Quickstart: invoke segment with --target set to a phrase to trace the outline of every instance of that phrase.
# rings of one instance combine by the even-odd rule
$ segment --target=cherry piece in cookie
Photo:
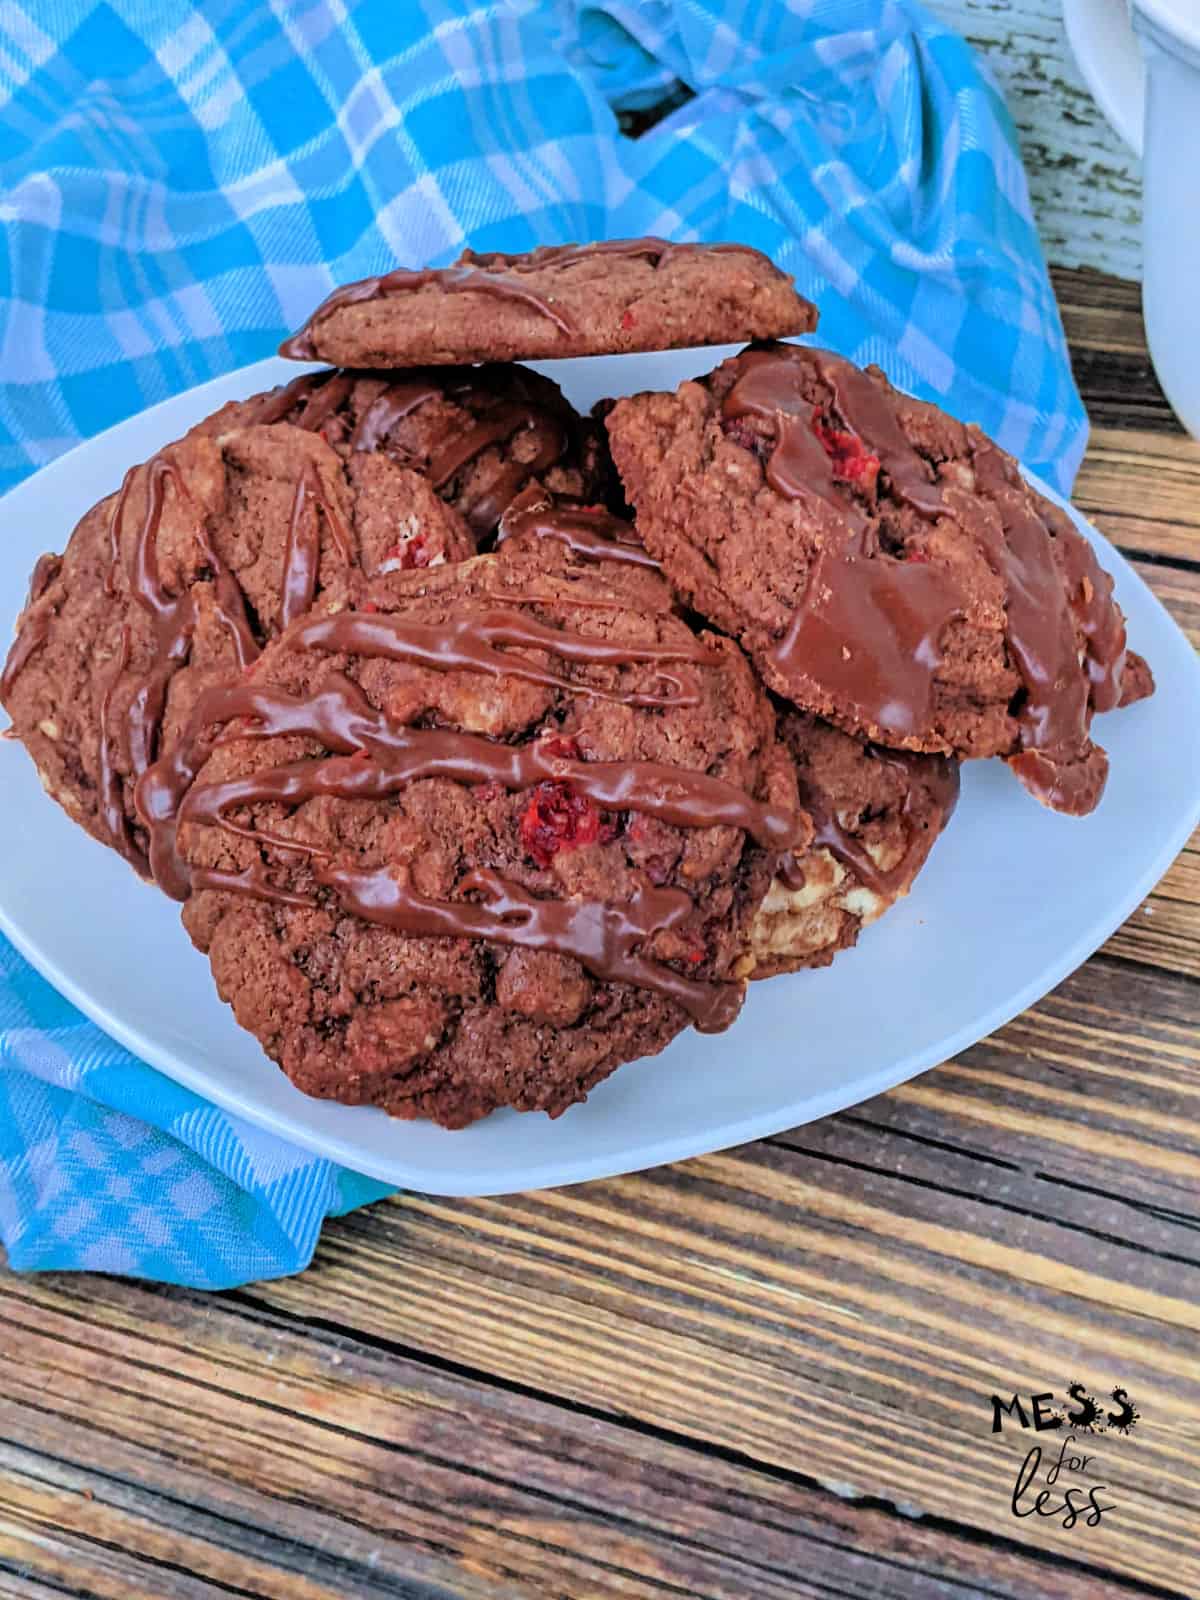
[[[520,833],[523,849],[539,866],[548,867],[560,851],[575,849],[596,842],[601,836],[602,823],[599,810],[591,800],[579,794],[564,779],[542,780],[533,791],[521,820]]]

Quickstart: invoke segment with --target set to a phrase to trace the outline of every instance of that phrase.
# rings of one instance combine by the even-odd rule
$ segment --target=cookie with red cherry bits
[[[797,807],[794,767],[775,737],[774,712],[734,641],[690,631],[658,576],[647,571],[635,598],[630,568],[618,587],[540,546],[406,576],[376,611],[312,615],[294,624],[244,677],[196,706],[190,731],[143,781],[139,799],[156,826],[160,879],[185,901],[184,921],[239,1020],[305,1092],[460,1127],[503,1105],[561,1113],[622,1062],[658,1052],[687,1024],[720,1030],[736,1017],[751,964],[749,932],[781,851],[805,848],[810,828]]]
[[[741,639],[769,687],[792,703],[884,746],[968,757],[1003,756],[1033,795],[1054,809],[1081,815],[1097,805],[1107,774],[1107,756],[1090,738],[1093,713],[1115,708],[1153,687],[1146,664],[1127,655],[1124,619],[1091,547],[1064,513],[1025,483],[1013,461],[978,430],[896,390],[876,368],[864,371],[825,350],[775,343],[746,350],[701,381],[617,401],[606,417],[613,453],[642,540],[680,593],[705,617]]]
[[[280,354],[297,359],[328,361],[344,367],[378,367],[540,359],[636,351],[650,351],[780,337],[812,331],[817,321],[816,309],[795,291],[792,280],[756,249],[738,244],[675,244],[649,237],[538,248],[524,255],[466,252],[449,268],[413,270],[402,268],[338,288],[315,310],[305,326],[280,347]]]

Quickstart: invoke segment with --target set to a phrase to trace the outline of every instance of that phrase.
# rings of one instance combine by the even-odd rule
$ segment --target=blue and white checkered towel
[[[772,255],[822,307],[821,341],[983,426],[1059,488],[1069,489],[1087,431],[1033,225],[1015,137],[1001,100],[964,43],[911,0],[208,0],[3,0],[0,22],[0,486],[7,486],[85,437],[185,388],[268,354],[334,284],[401,264],[446,263],[466,244],[482,250],[634,234],[749,241]],[[131,1057],[78,1014],[0,940],[0,1235],[16,1268],[98,1268],[215,1288],[306,1266],[325,1217],[383,1192],[212,1107]],[[669,101],[677,108],[636,141],[621,134],[616,116]]]

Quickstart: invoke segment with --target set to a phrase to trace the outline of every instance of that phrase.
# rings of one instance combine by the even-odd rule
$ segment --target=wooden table
[[[1096,958],[1032,1011],[965,1055],[854,1111],[742,1149],[625,1179],[508,1199],[457,1201],[406,1196],[328,1226],[315,1266],[301,1277],[216,1297],[92,1277],[0,1278],[0,1596],[123,1600],[580,1597],[877,1597],[881,1600],[1070,1600],[1128,1594],[1200,1595],[1200,844],[1194,841],[1151,898]],[[1133,285],[1064,270],[1056,276],[1078,371],[1096,426],[1077,497],[1195,637],[1200,636],[1200,448],[1180,435],[1150,373]],[[1129,1437],[1103,1434],[1081,1479],[1106,1484],[1099,1527],[1011,1512],[1012,1481],[1033,1440],[1008,1416],[993,1434],[991,1396],[1063,1391],[1075,1379],[1101,1395],[1121,1384],[1143,1413]]]

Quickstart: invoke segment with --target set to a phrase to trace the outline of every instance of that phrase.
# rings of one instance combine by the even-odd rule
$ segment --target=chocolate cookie
[[[282,344],[279,354],[301,360],[327,360],[350,368],[536,359],[665,349],[780,337],[812,331],[818,318],[814,307],[795,292],[791,279],[756,250],[737,244],[671,244],[657,237],[541,248],[524,255],[464,253],[453,266],[438,270],[399,270],[340,287],[319,306],[303,329]]]
[[[576,413],[555,383],[530,369],[499,364],[469,368],[411,369],[386,373],[329,371],[305,376],[259,401],[273,420],[286,420],[318,434],[341,455],[382,452],[425,475],[440,495],[463,516],[481,545],[493,538],[501,515],[524,488],[535,486],[548,494],[586,503],[607,501],[614,487],[614,476],[602,427]]]
[[[212,681],[250,666],[265,642],[314,605],[324,613],[383,598],[399,571],[471,557],[475,545],[461,516],[441,500],[424,476],[380,454],[339,455],[317,435],[283,422],[242,422],[272,410],[258,401],[226,410],[198,429],[127,474],[121,490],[86,513],[61,556],[41,560],[0,685],[0,698],[50,794],[95,837],[117,848],[140,872],[147,872],[147,835],[132,798],[137,779],[174,736],[197,697]]]
[[[533,552],[543,548],[550,563],[571,569],[604,566],[608,582],[619,582],[628,574],[640,597],[646,594],[646,574],[657,574],[667,608],[674,602],[659,564],[644,548],[633,525],[599,505],[578,505],[561,502],[531,486],[514,500],[501,520],[496,544],[506,546],[509,555],[519,550]]]
[[[1090,741],[1090,719],[1152,686],[1144,662],[1126,680],[1126,629],[1108,577],[1068,517],[1026,485],[1012,460],[981,433],[894,389],[877,369],[862,371],[826,351],[772,343],[743,353],[700,382],[687,382],[674,394],[644,394],[617,402],[606,419],[613,453],[642,538],[673,584],[704,616],[742,639],[769,687],[799,706],[886,746],[972,757],[1003,755],[1032,794],[1054,809],[1082,815],[1096,806],[1106,780],[1107,756]]]
[[[866,743],[809,714],[793,711],[780,714],[778,732],[796,763],[800,803],[812,819],[815,834],[808,848],[786,857],[760,909],[752,931],[756,978],[829,964],[837,952],[856,943],[860,931],[908,891],[952,813],[958,797],[958,763],[949,757],[892,751]]]
[[[735,643],[696,635],[671,611],[662,582],[647,573],[639,606],[597,572],[558,567],[540,550],[508,552],[405,578],[379,611],[313,615],[295,624],[239,682],[214,690],[195,708],[189,732],[140,784],[140,805],[155,822],[153,853],[162,883],[186,901],[184,921],[239,1020],[305,1092],[460,1127],[502,1105],[560,1113],[622,1062],[657,1052],[689,1022],[709,1031],[728,1026],[741,1006],[751,926],[781,850],[804,847],[809,828],[796,809],[793,765],[775,739],[773,711]]]

